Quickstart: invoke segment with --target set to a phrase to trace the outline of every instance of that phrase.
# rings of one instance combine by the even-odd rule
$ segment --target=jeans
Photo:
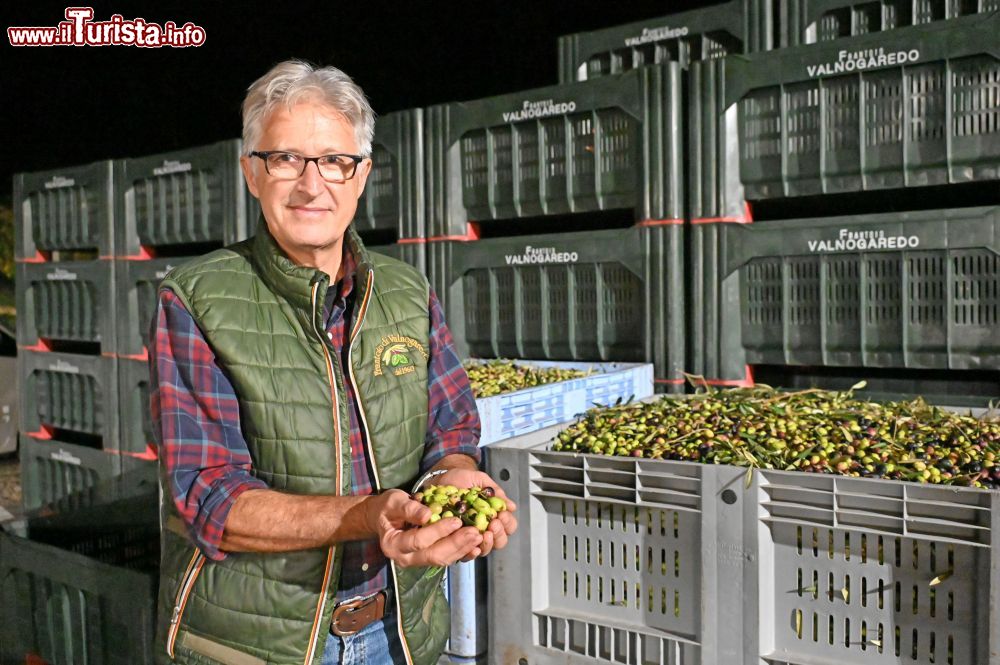
[[[320,665],[392,665],[406,662],[399,636],[395,608],[394,604],[387,606],[383,621],[374,622],[354,635],[339,637],[332,633],[328,634],[322,659]]]

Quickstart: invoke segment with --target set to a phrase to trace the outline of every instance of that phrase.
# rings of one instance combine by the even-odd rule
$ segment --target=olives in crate
[[[448,517],[459,517],[465,526],[474,526],[481,532],[485,532],[491,522],[501,512],[507,510],[506,502],[500,497],[496,496],[492,488],[460,488],[449,485],[431,485],[413,495],[414,499],[429,507],[431,511],[431,517],[428,523],[431,524]]]
[[[464,365],[476,398],[482,398],[547,384],[580,378],[590,375],[588,371],[554,367],[540,367],[504,360],[494,360],[482,363],[467,361]]]
[[[963,415],[932,406],[920,399],[907,402],[880,403],[856,399],[853,390],[863,388],[863,382],[850,391],[837,392],[814,389],[788,393],[764,386],[726,390],[710,390],[681,399],[665,398],[657,401],[591,409],[580,420],[557,435],[552,450],[653,459],[679,460],[767,469],[798,471],[1000,489],[1000,423],[994,418]]]

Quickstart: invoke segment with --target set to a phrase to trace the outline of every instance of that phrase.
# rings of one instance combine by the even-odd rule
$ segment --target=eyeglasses
[[[342,183],[354,177],[358,165],[365,159],[359,155],[343,154],[331,154],[314,157],[307,157],[295,153],[282,151],[252,151],[249,156],[261,158],[264,162],[267,173],[273,177],[284,180],[293,180],[302,176],[308,163],[315,162],[317,166],[319,173],[324,180],[334,183]]]

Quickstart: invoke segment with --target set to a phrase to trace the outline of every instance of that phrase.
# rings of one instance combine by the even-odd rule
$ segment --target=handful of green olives
[[[428,524],[432,524],[446,517],[459,517],[465,526],[474,526],[481,532],[485,532],[491,521],[501,512],[507,510],[506,502],[500,497],[496,496],[494,490],[490,487],[459,488],[451,485],[431,485],[412,495],[413,499],[421,502],[430,508],[432,514]]]

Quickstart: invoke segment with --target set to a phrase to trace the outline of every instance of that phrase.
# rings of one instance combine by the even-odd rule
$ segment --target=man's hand
[[[483,534],[483,540],[477,551],[471,552],[461,560],[466,561],[471,560],[479,556],[485,556],[495,549],[501,549],[507,545],[509,536],[515,532],[517,527],[517,521],[512,512],[517,509],[515,505],[489,475],[481,471],[465,468],[449,468],[447,472],[433,478],[432,483],[436,485],[452,485],[459,488],[484,487],[491,487],[497,495],[507,503],[507,510],[498,513],[497,517],[492,520],[488,528]]]
[[[446,567],[458,561],[475,557],[485,539],[474,527],[463,527],[460,518],[445,518],[431,525],[425,526],[431,515],[430,509],[412,498],[405,491],[392,489],[371,498],[366,502],[366,516],[372,530],[377,534],[383,554],[403,567],[420,566],[435,566]],[[406,528],[410,526],[419,526],[422,528]]]

